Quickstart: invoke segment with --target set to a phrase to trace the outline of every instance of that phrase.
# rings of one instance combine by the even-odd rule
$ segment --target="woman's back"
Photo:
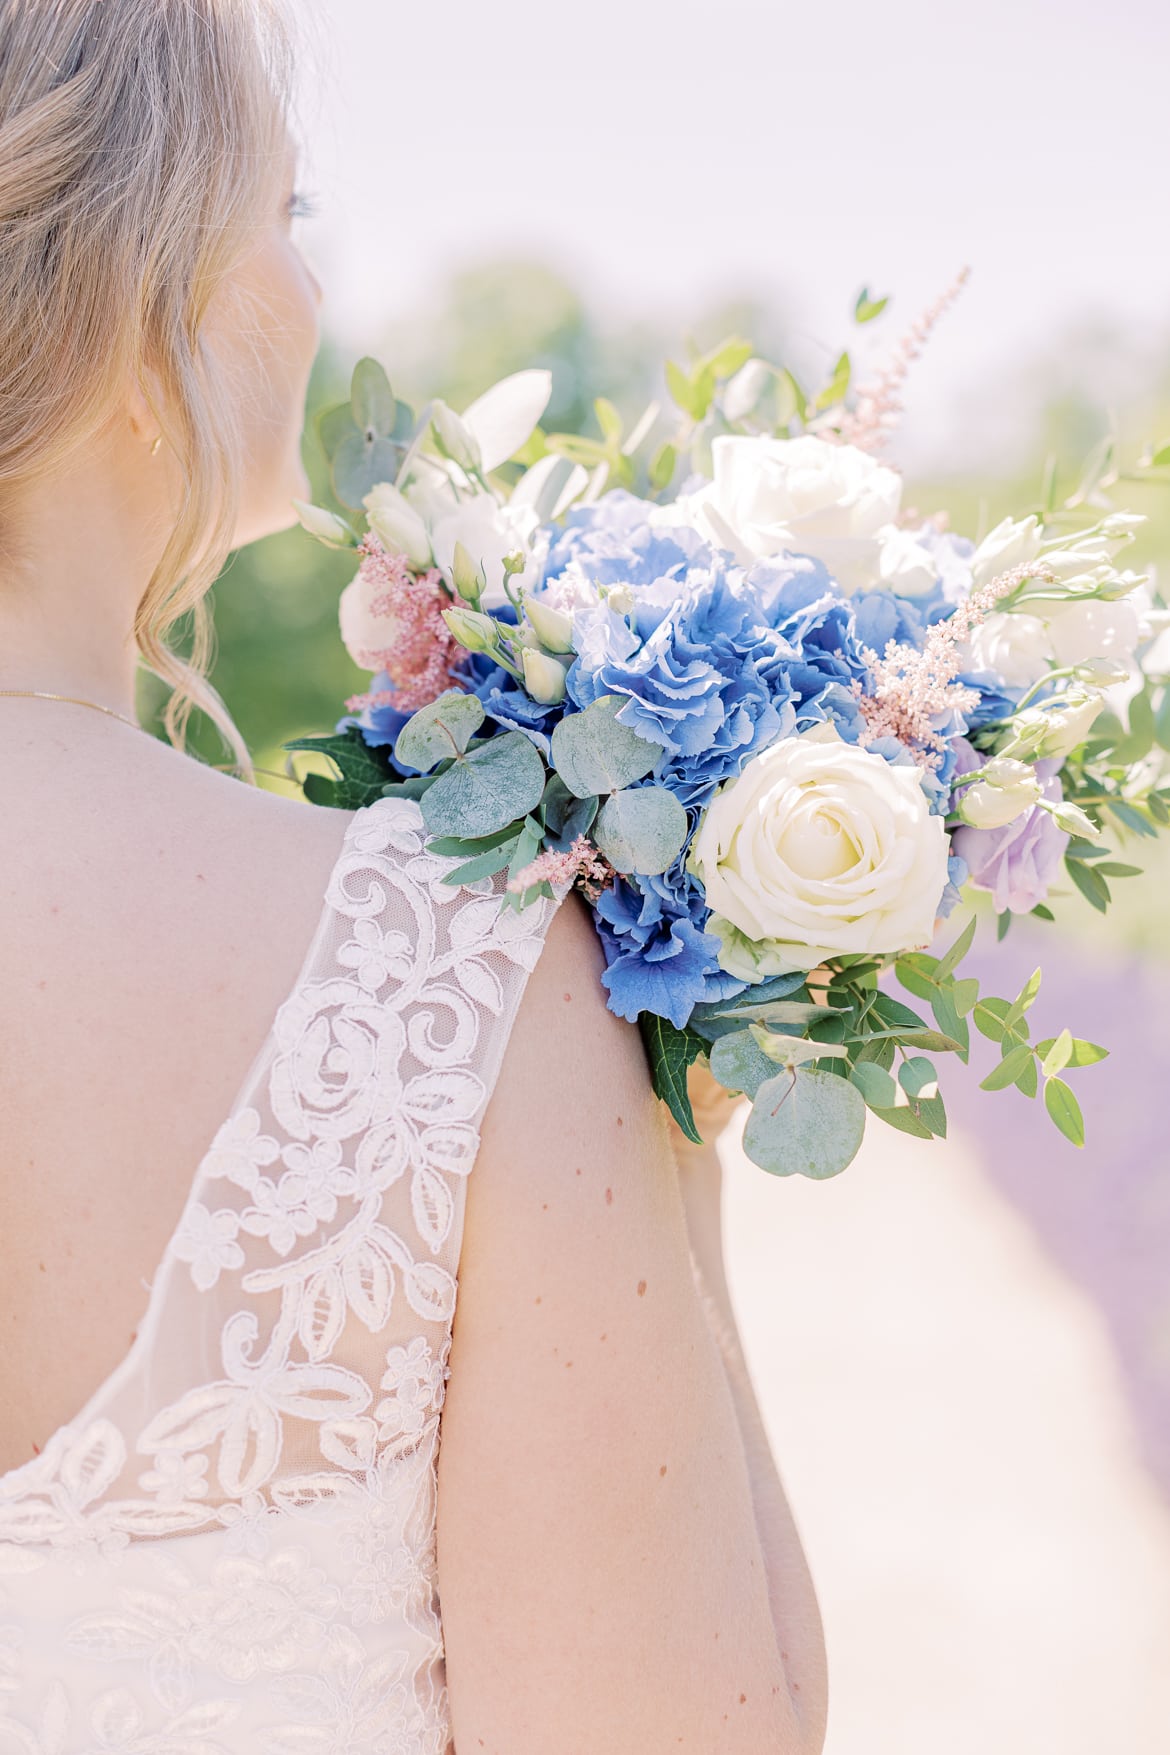
[[[416,806],[393,800],[339,817],[251,793],[107,726],[72,767],[31,749],[1,835],[11,897],[4,919],[4,1214],[5,1427],[0,1482],[0,1581],[7,1623],[2,1729],[19,1746],[69,1752],[131,1735],[143,1749],[433,1751],[463,1746],[536,1751],[799,1750],[809,1746],[786,1692],[736,1420],[693,1286],[678,1187],[633,1034],[604,1012],[591,930],[572,905],[503,915],[491,885],[453,891],[425,847]],[[476,1134],[502,1060],[505,1069],[479,1158]],[[511,1024],[533,966],[537,970],[511,1050]],[[465,1288],[452,1348],[457,1272]],[[53,795],[52,829],[36,799]]]

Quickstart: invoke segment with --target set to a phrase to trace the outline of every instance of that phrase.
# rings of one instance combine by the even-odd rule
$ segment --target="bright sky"
[[[504,252],[536,252],[568,272],[614,319],[666,310],[681,326],[719,295],[757,294],[796,314],[809,343],[838,344],[859,285],[895,294],[901,328],[969,261],[975,278],[932,350],[925,380],[912,405],[911,450],[958,457],[991,385],[1012,388],[1011,364],[1060,346],[1084,322],[1123,336],[1124,368],[1109,347],[1095,369],[1103,394],[1116,397],[1165,358],[1159,343],[1170,331],[1170,231],[1165,216],[1170,9],[1154,0],[982,0],[976,7],[921,0],[597,0],[570,6],[558,0],[457,0],[405,6],[394,0],[307,0],[318,50],[306,107],[314,162],[309,176],[324,209],[308,237],[325,279],[332,329],[354,350],[376,345],[382,324],[419,307],[451,268]]]

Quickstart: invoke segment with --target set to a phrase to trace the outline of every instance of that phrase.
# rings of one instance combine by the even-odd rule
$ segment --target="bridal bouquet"
[[[937,311],[913,332],[882,379],[854,394],[847,355],[817,396],[737,340],[666,372],[675,414],[652,409],[629,435],[609,401],[596,403],[600,437],[547,434],[539,426],[551,389],[547,372],[520,372],[459,414],[435,401],[416,419],[372,360],[358,365],[350,402],[321,423],[338,501],[364,523],[306,505],[301,520],[321,541],[356,550],[359,571],[340,601],[341,635],[373,682],[330,736],[287,745],[327,753],[340,777],[307,776],[311,799],[351,810],[385,794],[415,799],[452,885],[506,878],[505,907],[578,885],[589,899],[605,954],[609,1009],[641,1025],[657,1092],[693,1139],[686,1070],[701,1059],[725,1088],[752,1099],[744,1150],[770,1173],[832,1177],[856,1156],[868,1114],[917,1138],[946,1134],[935,1056],[968,1057],[971,1025],[1001,1047],[1001,1061],[983,1085],[1039,1094],[1063,1134],[1083,1144],[1083,1116],[1065,1075],[1106,1053],[1069,1033],[1033,1042],[1028,1020],[1040,972],[1012,999],[988,997],[961,970],[976,918],[941,951],[930,947],[967,888],[989,892],[1002,930],[1021,912],[1052,919],[1046,898],[1063,875],[1102,909],[1114,880],[1138,869],[1112,857],[1110,837],[1146,838],[1170,823],[1158,745],[1170,746],[1170,701],[1157,662],[1162,615],[1144,579],[1120,564],[1140,519],[1109,507],[1116,466],[1106,448],[1075,495],[1001,524],[978,544],[903,510],[901,477],[875,455],[897,411],[899,381]],[[863,295],[856,315],[868,322],[882,306]],[[888,992],[891,973],[919,1010]]]

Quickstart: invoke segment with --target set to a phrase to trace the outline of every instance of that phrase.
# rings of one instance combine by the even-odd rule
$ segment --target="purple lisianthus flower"
[[[967,863],[970,883],[991,893],[997,913],[1027,913],[1046,901],[1051,885],[1061,870],[1070,835],[1058,827],[1051,815],[1037,804],[1004,827],[986,830],[963,824],[952,834],[952,851]],[[1036,762],[1035,771],[1047,800],[1057,803],[1063,796],[1058,760]],[[965,740],[958,740],[957,772],[966,774],[982,764],[982,760]]]

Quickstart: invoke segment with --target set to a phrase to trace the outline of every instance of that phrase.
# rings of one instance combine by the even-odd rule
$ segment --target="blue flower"
[[[708,913],[700,885],[684,870],[682,858],[662,877],[615,880],[596,903],[596,923],[608,965],[602,980],[610,995],[609,1010],[634,1022],[642,1011],[667,1018],[678,1028],[684,1028],[696,1004],[732,997],[744,990],[745,984],[726,974],[718,965],[719,941],[703,929]]]

